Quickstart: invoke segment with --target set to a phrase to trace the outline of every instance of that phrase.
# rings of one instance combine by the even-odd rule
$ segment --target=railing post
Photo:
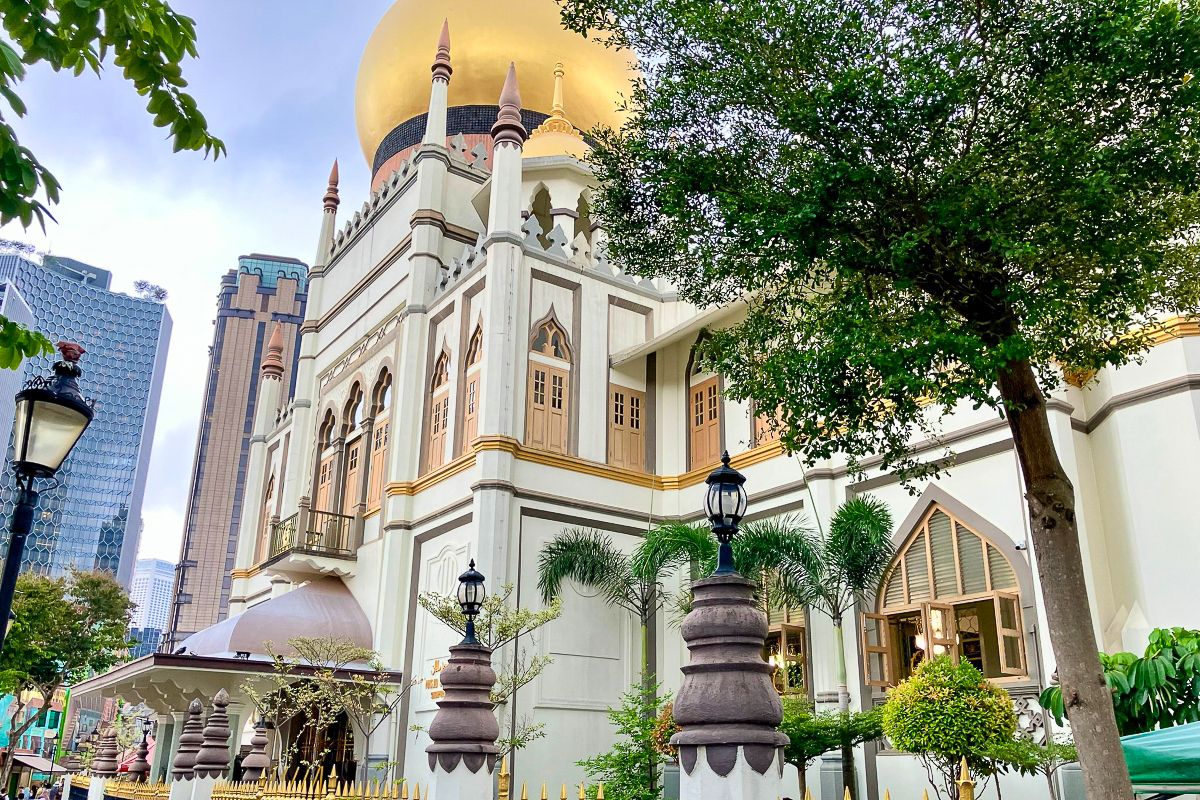
[[[310,499],[306,496],[302,496],[299,500],[295,529],[292,545],[294,547],[307,536],[310,524]]]

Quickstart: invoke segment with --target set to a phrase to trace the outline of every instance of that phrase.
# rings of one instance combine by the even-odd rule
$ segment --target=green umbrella
[[[1181,793],[1200,792],[1200,723],[1192,723],[1123,737],[1122,743],[1135,791],[1142,793]]]

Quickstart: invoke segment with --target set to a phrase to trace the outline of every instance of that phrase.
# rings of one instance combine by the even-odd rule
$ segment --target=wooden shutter
[[[445,445],[449,419],[449,398],[446,394],[435,398],[432,403],[431,414],[430,434],[428,452],[427,471],[434,471],[445,464]]]
[[[955,618],[955,612],[952,606],[943,604],[929,603],[924,606],[924,626],[929,656],[933,658],[949,654],[957,663],[958,658],[957,647],[957,632]]]
[[[531,363],[527,392],[526,444],[538,449],[547,449],[548,387],[548,367],[537,363]]]
[[[479,405],[481,401],[480,390],[480,374],[477,370],[466,378],[465,409],[463,428],[463,445],[465,452],[478,437]]]
[[[639,471],[643,471],[645,462],[645,441],[643,431],[644,420],[643,413],[645,404],[644,394],[622,387],[615,386],[610,389],[609,400],[609,436],[608,461],[611,465]]]
[[[875,687],[887,687],[893,683],[892,656],[888,619],[884,615],[864,613],[862,625],[864,664],[864,674],[868,685]]]
[[[546,450],[566,455],[568,434],[569,372],[560,369],[549,368],[547,371],[549,379],[548,394]]]
[[[346,477],[342,505],[342,513],[346,515],[354,515],[354,507],[358,504],[359,490],[359,482],[361,454],[363,441],[360,437],[360,440],[349,446],[346,453]]]
[[[994,596],[997,638],[998,640],[1001,672],[1006,675],[1025,675],[1024,642],[1021,619],[1020,596],[1014,593],[997,591]]]
[[[390,418],[386,416],[377,420],[374,428],[370,463],[369,468],[368,511],[377,509],[381,507],[385,467],[385,455],[390,433]]]
[[[720,402],[718,381],[715,377],[691,387],[689,397],[689,415],[691,458],[690,469],[699,469],[714,463],[720,458]]]
[[[322,461],[319,466],[316,502],[314,506],[316,510],[331,511],[331,496],[334,473],[334,456],[330,455]]]

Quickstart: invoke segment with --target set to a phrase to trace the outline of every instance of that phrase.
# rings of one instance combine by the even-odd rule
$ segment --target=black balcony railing
[[[354,517],[322,511],[310,510],[306,513],[305,525],[301,525],[301,514],[295,514],[273,525],[270,555],[271,559],[288,551],[343,557],[353,556],[350,543]]]

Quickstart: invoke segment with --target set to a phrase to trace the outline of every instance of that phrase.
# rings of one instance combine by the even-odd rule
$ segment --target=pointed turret
[[[431,68],[433,74],[430,103],[426,121],[426,129],[422,144],[430,144],[445,145],[446,135],[446,121],[448,101],[448,85],[452,71],[450,56],[450,43],[448,22],[447,18],[440,34],[435,58]]]
[[[326,193],[323,200],[325,212],[335,212],[340,202],[338,191],[339,173],[338,160],[335,158],[330,175]]]
[[[281,323],[277,322],[267,347],[267,353],[261,365],[262,378],[278,380],[282,378],[284,367],[282,356],[283,352],[283,333]]]
[[[436,57],[432,66],[433,79],[436,81],[440,80],[448,83],[453,70],[450,59],[450,44],[448,19],[445,19],[439,39]]]
[[[510,67],[500,96],[499,111],[496,121],[491,130],[496,147],[508,143],[520,148],[528,136],[521,118],[521,100],[514,63],[510,63]]]

